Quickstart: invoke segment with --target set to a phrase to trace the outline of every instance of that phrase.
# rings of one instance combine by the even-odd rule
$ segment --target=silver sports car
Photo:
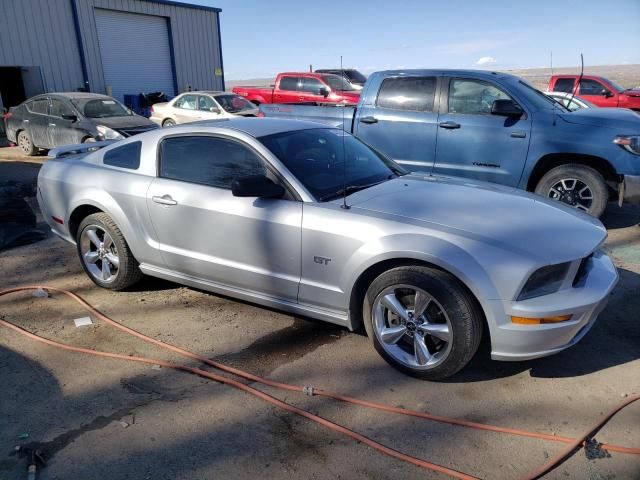
[[[578,342],[591,328],[619,277],[613,264],[599,249],[607,234],[599,220],[536,195],[495,185],[410,173],[344,131],[309,122],[251,118],[199,123],[148,132],[119,142],[62,148],[51,153],[58,158],[45,163],[38,177],[38,201],[54,233],[75,244],[85,271],[97,285],[114,290],[129,288],[145,274],[337,324],[353,330],[363,325],[374,347],[386,361],[408,374],[427,379],[441,379],[455,374],[473,358],[485,329],[494,360],[525,360],[556,353]]]

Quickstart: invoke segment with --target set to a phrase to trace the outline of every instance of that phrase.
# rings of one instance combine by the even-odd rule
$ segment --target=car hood
[[[97,125],[102,125],[117,130],[125,128],[125,129],[139,127],[155,127],[156,125],[148,119],[139,115],[128,115],[124,116],[99,118],[92,118],[91,121]]]
[[[398,178],[350,195],[347,200],[352,209],[366,210],[372,213],[385,214],[437,230],[444,230],[534,259],[543,263],[551,264],[578,259],[588,255],[606,239],[606,230],[599,220],[587,214],[537,195],[512,188],[488,183],[449,177],[422,176],[412,174]]]
[[[585,109],[579,109],[569,113],[563,113],[559,115],[563,120],[569,123],[593,126],[617,128],[629,128],[633,129],[633,133],[637,133],[640,128],[640,117],[636,113],[629,109],[619,108],[589,108]],[[628,132],[622,131],[618,133],[626,133]]]

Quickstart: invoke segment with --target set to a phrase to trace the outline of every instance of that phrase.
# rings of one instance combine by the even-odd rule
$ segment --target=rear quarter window
[[[103,160],[103,164],[116,167],[137,170],[140,165],[140,157],[142,144],[139,140],[138,142],[129,143],[120,147],[114,148],[104,153]]]

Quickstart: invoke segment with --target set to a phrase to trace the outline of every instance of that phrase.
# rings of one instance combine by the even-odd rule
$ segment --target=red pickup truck
[[[625,89],[609,79],[600,76],[584,75],[581,80],[580,85],[576,85],[579,75],[555,75],[550,78],[548,87],[548,91],[555,91],[568,93],[572,93],[600,107],[612,107],[627,108],[640,111],[640,89]]]
[[[300,73],[294,72],[278,73],[274,86],[269,87],[237,86],[232,89],[233,93],[240,95],[257,105],[275,103],[334,103],[357,104],[359,99],[359,93],[339,75],[304,72]]]

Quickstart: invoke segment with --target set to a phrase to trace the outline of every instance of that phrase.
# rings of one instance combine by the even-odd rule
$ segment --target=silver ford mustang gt
[[[357,329],[363,324],[374,347],[388,363],[411,375],[432,380],[450,377],[466,365],[474,355],[486,328],[494,360],[525,360],[556,353],[578,342],[594,324],[618,278],[613,262],[599,250],[607,234],[599,220],[536,195],[490,184],[410,173],[344,131],[309,122],[250,118],[191,124],[153,131],[107,145],[94,144],[57,149],[39,172],[37,200],[54,233],[75,244],[85,272],[101,287],[118,290],[132,286],[145,274]]]

